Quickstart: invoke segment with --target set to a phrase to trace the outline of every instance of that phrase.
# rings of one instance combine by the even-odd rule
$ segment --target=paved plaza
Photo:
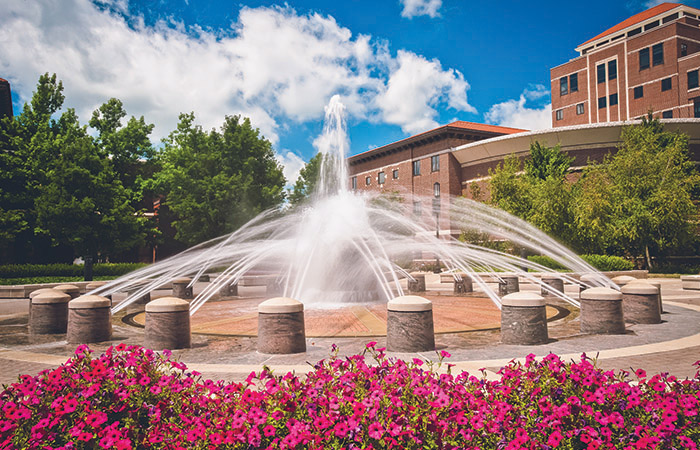
[[[693,364],[700,359],[700,291],[682,291],[680,279],[660,278],[664,306],[661,325],[628,325],[625,335],[580,335],[578,309],[558,300],[548,298],[549,343],[537,346],[501,345],[499,328],[500,312],[484,294],[461,298],[451,296],[451,285],[440,283],[438,276],[428,275],[428,299],[433,300],[437,350],[447,350],[452,356],[448,361],[460,369],[475,373],[484,368],[487,377],[494,377],[498,369],[513,359],[523,358],[531,352],[541,357],[551,352],[568,359],[578,359],[582,353],[597,358],[598,366],[605,369],[626,370],[642,368],[649,373],[668,372],[680,378],[693,377],[697,371]],[[264,292],[253,288],[241,288],[241,298],[222,298],[210,302],[192,317],[192,348],[173,353],[191,369],[202,373],[205,378],[242,380],[252,371],[260,370],[263,364],[280,373],[291,370],[301,374],[311,369],[311,364],[328,357],[334,344],[338,346],[342,355],[361,352],[368,341],[377,341],[379,346],[385,346],[386,310],[384,305],[351,305],[337,309],[307,307],[306,313],[307,353],[288,355],[264,355],[256,351],[257,305],[265,299]],[[75,346],[66,344],[65,335],[33,336],[27,333],[28,299],[0,299],[0,384],[15,382],[19,374],[35,374],[44,369],[55,367],[65,362],[75,350]],[[89,346],[97,352],[119,343],[143,344],[143,305],[133,305],[113,315],[113,340]],[[389,354],[394,357],[436,359],[434,352],[417,354]],[[578,287],[568,286],[567,293],[576,298]],[[169,295],[169,291],[155,291],[153,298]],[[522,285],[521,290],[537,290],[535,285]],[[115,297],[117,304],[124,298]]]

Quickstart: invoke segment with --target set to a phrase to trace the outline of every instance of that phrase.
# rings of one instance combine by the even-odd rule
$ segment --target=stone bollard
[[[71,296],[71,299],[74,299],[80,296],[80,290],[78,286],[67,284],[63,284],[53,287],[52,289],[60,291],[65,293]]]
[[[111,327],[110,300],[104,297],[93,295],[85,295],[70,301],[68,305],[68,316],[67,339],[69,344],[91,343],[109,340],[111,336]]]
[[[681,276],[682,290],[700,290],[700,275],[683,275]]]
[[[456,296],[462,296],[473,292],[473,282],[470,276],[463,274],[458,275],[462,278],[458,280],[456,277],[453,281],[453,294]]]
[[[104,286],[109,282],[106,281],[95,281],[88,283],[86,286],[86,293],[96,290]],[[110,306],[112,306],[112,296],[111,294],[109,295],[101,295],[110,300]]]
[[[512,293],[519,292],[519,280],[517,276],[503,275],[498,282],[499,286],[499,296],[503,297],[504,296]]]
[[[626,275],[621,275],[611,279],[612,282],[621,287],[622,287],[629,283],[633,282],[638,281],[638,279],[634,277]]]
[[[502,298],[501,319],[501,340],[504,344],[517,345],[537,345],[547,343],[548,339],[546,308],[543,297],[533,292],[519,292],[506,295]]]
[[[412,273],[410,274],[413,279],[409,278],[408,277],[407,282],[408,292],[413,293],[425,292],[426,288],[425,275],[418,273]]]
[[[185,299],[193,299],[193,287],[188,285],[193,281],[189,278],[184,277],[182,278],[177,278],[172,281],[172,288],[173,296],[178,298]]]
[[[562,278],[557,276],[543,276],[541,280],[543,285],[547,285],[554,290],[559,292],[563,294],[564,292],[564,282]],[[555,295],[551,291],[546,289],[542,285],[541,290],[541,295],[546,296]]]
[[[210,282],[210,275],[208,274],[203,274],[199,277],[198,281],[203,282]]]
[[[618,291],[605,287],[596,287],[581,292],[580,299],[580,318],[581,322],[580,329],[582,333],[599,334],[625,334],[625,327],[622,306],[622,294]]]
[[[36,295],[30,300],[30,307],[29,330],[30,334],[61,334],[66,333],[68,317],[68,303],[71,299],[70,295],[60,291],[49,290]]]
[[[264,301],[258,305],[258,341],[257,345],[259,353],[274,354],[280,354],[301,353],[306,351],[304,316],[304,307],[302,303],[290,298],[277,297]]]
[[[659,310],[660,314],[663,314],[664,312],[663,308],[663,304],[661,292],[661,283],[658,281],[644,280],[645,282],[654,286],[657,287],[659,296]]]
[[[624,318],[626,322],[636,324],[656,324],[661,323],[658,298],[659,294],[658,288],[645,282],[635,282],[629,283],[622,287],[622,302]]]
[[[237,296],[239,295],[238,290],[238,282],[230,282],[223,287],[223,295],[232,296]]]
[[[43,288],[33,291],[29,294],[29,299],[31,300],[32,299],[36,296],[45,293],[49,292],[50,293],[54,293],[61,292],[59,293],[64,293],[66,292],[55,290],[57,289],[49,288]]]
[[[148,303],[145,308],[145,346],[154,350],[191,348],[190,305],[186,300],[174,297],[162,297]]]
[[[409,295],[397,297],[389,301],[387,305],[387,347],[389,351],[398,352],[419,352],[435,350],[434,326],[433,319],[432,302],[422,297]]]

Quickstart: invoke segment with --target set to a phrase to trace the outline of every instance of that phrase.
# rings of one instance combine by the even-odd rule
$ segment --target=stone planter
[[[622,294],[618,291],[604,287],[596,287],[581,292],[580,299],[581,308],[580,311],[580,329],[582,333],[599,334],[625,334],[625,325],[623,317],[622,302]]]
[[[434,351],[435,345],[432,302],[422,297],[409,295],[395,298],[387,303],[387,350],[394,352],[413,352]]]
[[[260,353],[273,354],[280,354],[301,353],[306,351],[304,316],[304,308],[302,303],[294,299],[278,297],[264,301],[258,307],[258,339],[257,348]]]

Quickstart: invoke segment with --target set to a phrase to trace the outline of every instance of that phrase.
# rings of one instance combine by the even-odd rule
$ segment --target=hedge
[[[84,265],[66,264],[11,264],[9,265],[0,265],[0,278],[23,278],[46,277],[82,277],[84,269]],[[105,263],[103,264],[95,264],[93,268],[93,274],[95,277],[104,276],[120,276],[148,265],[144,263]]]
[[[594,254],[588,255],[584,254],[579,257],[598,270],[603,271],[616,271],[631,270],[635,268],[634,263],[618,256],[608,255],[598,255]],[[554,270],[566,270],[567,268],[547,256],[539,255],[532,255],[527,258],[531,261]]]

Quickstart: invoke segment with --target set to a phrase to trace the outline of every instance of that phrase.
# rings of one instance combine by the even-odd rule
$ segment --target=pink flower
[[[374,348],[377,344],[377,342],[376,341],[372,341],[368,343],[367,342],[366,347],[367,349]]]
[[[347,436],[349,429],[346,423],[342,422],[340,422],[334,426],[333,431],[335,435],[336,436],[340,438],[344,438]]]
[[[563,437],[559,431],[553,431],[555,432],[551,433],[547,441],[547,444],[551,446],[556,448],[560,443]]]
[[[368,434],[371,438],[376,439],[381,439],[384,433],[384,430],[382,426],[377,422],[373,422],[369,427]]]

